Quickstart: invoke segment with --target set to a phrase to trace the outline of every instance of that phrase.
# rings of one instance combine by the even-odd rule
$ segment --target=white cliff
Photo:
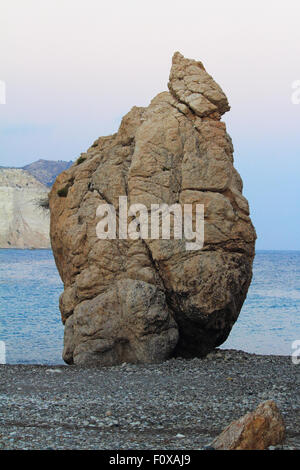
[[[49,211],[47,207],[48,188],[41,183],[26,171],[19,169],[0,169],[0,248],[50,248],[49,229]]]

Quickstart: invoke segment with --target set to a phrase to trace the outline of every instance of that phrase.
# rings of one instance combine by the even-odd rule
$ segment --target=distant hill
[[[28,171],[32,175],[39,181],[48,187],[52,186],[57,176],[63,171],[69,168],[73,163],[72,161],[53,161],[49,160],[39,159],[39,160],[30,164],[23,166],[22,169]]]

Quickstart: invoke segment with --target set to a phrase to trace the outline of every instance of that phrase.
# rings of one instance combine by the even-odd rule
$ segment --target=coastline
[[[0,435],[0,449],[191,449],[201,449],[212,441],[229,423],[255,408],[262,401],[273,399],[278,406],[285,420],[287,432],[285,442],[278,448],[287,449],[300,449],[300,428],[299,424],[300,398],[298,393],[300,384],[299,365],[293,364],[290,356],[257,355],[235,350],[224,350],[218,349],[203,359],[172,359],[160,364],[142,365],[124,364],[119,366],[98,368],[85,366],[11,365],[0,365],[1,428]]]

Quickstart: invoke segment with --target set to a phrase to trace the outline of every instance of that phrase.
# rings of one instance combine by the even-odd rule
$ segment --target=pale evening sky
[[[244,193],[249,200],[252,216],[258,234],[257,249],[300,249],[300,151],[300,104],[292,104],[293,82],[300,79],[300,0],[270,1],[209,0],[153,0],[149,2],[142,0],[42,0],[0,0],[0,80],[6,82],[6,105],[0,104],[0,166],[21,166],[39,158],[69,160],[77,158],[99,136],[115,132],[122,116],[134,105],[146,106],[158,92],[166,90],[172,54],[178,50],[186,56],[203,61],[207,70],[221,86],[229,99],[232,110],[223,117],[235,147],[235,164],[244,181]]]

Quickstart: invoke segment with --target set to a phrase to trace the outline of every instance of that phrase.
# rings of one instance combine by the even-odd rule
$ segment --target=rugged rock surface
[[[242,180],[233,166],[233,148],[224,123],[220,121],[221,116],[229,107],[226,96],[205,70],[202,63],[186,59],[179,53],[174,53],[168,92],[164,92],[155,97],[147,108],[134,107],[123,119],[118,132],[112,136],[100,137],[72,167],[58,176],[50,195],[51,223],[51,240],[55,258],[65,289],[60,299],[60,307],[65,328],[64,359],[67,363],[93,363],[108,365],[124,362],[157,362],[173,355],[201,356],[224,342],[239,314],[251,280],[255,241],[256,235],[249,216],[248,204],[242,193]],[[205,236],[203,250],[186,251],[185,240],[132,240],[128,239],[102,240],[96,237],[96,210],[100,203],[111,203],[118,210],[119,196],[128,195],[128,204],[142,203],[150,210],[151,204],[202,203],[205,211]]]
[[[50,239],[49,235],[50,217],[49,209],[47,208],[48,200],[48,189],[27,172],[20,169],[0,169],[0,248],[50,248]]]
[[[277,407],[276,403],[271,399],[260,404],[255,411],[246,414],[238,420],[231,423],[212,443],[212,447],[217,450],[264,450],[271,446],[275,446],[282,443],[285,436],[285,426],[284,421]]]

